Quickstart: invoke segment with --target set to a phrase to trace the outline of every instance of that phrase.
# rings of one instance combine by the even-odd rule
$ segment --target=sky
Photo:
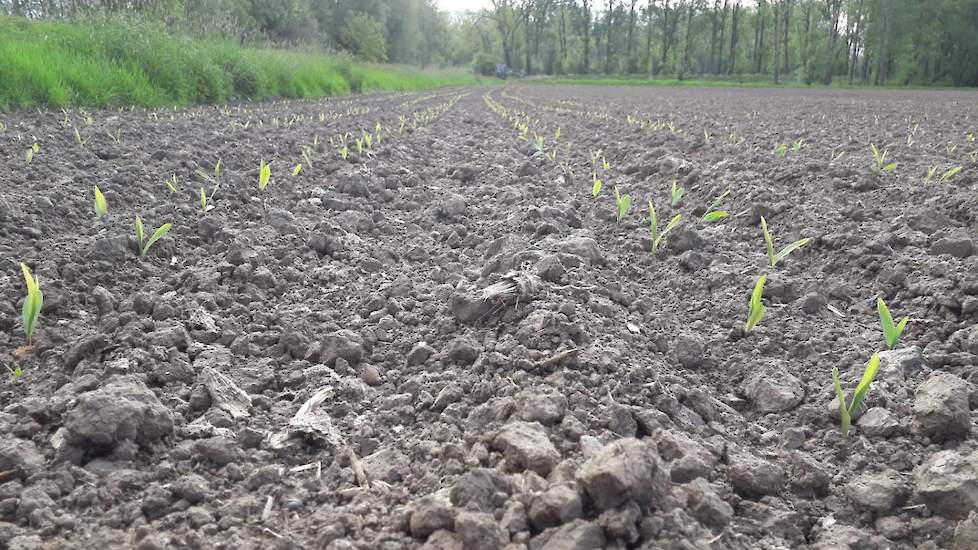
[[[441,10],[458,13],[468,11],[478,11],[479,9],[491,6],[491,0],[436,0],[436,4]]]

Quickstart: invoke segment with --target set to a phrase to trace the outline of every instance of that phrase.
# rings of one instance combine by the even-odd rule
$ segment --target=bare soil
[[[978,250],[976,246],[978,96],[973,92],[838,91],[507,86],[304,102],[278,102],[184,109],[7,113],[0,121],[0,363],[23,376],[5,375],[0,394],[0,548],[589,549],[978,548],[978,452],[974,437],[978,400]],[[837,367],[849,395],[876,351],[883,352],[880,372],[847,438],[841,432],[830,372]],[[45,298],[34,348],[21,358],[22,260],[38,275]],[[896,350],[885,351],[875,298],[911,320]],[[765,271],[767,314],[753,334],[742,335],[750,290]],[[806,236],[813,240],[771,269],[759,225],[763,215],[779,247]],[[136,214],[152,229],[169,222],[174,229],[141,259],[132,232]],[[647,201],[654,200],[660,221],[681,213],[682,224],[652,253]],[[729,189],[721,205],[731,216],[714,224],[699,221],[708,204]],[[613,187],[634,198],[630,213],[616,223]],[[92,186],[105,192],[110,214],[95,219]],[[874,170],[870,143],[885,151],[893,172]],[[271,161],[272,178],[265,192],[257,187],[259,160]],[[359,154],[353,139],[366,131],[374,142]],[[210,211],[199,206],[199,188],[210,194]],[[673,180],[686,194],[670,206]],[[593,175],[605,182],[599,197],[592,197]],[[41,147],[28,165],[24,154],[35,141]],[[176,174],[176,193],[163,183]]]

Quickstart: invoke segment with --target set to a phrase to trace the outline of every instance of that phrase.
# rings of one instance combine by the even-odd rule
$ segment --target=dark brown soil
[[[974,439],[978,388],[978,249],[976,245],[978,95],[972,92],[896,92],[511,86],[313,101],[159,110],[0,114],[0,363],[25,374],[5,378],[0,393],[0,548],[590,549],[978,548],[978,453]],[[875,307],[878,295],[910,323],[895,351],[884,352],[880,372],[847,438],[841,434],[830,371],[836,366],[850,395],[872,353],[886,349]],[[14,350],[23,345],[21,260],[37,274],[46,297],[34,348],[18,361]],[[742,336],[749,292],[765,271],[767,315],[751,335]],[[137,257],[132,220],[137,213],[151,229],[170,222],[174,229],[143,258]],[[770,269],[759,225],[764,216],[779,247],[807,236],[813,241]],[[681,212],[682,224],[652,254],[646,204],[652,198],[662,221]],[[210,212],[199,208],[198,191],[218,161],[223,169]],[[700,223],[706,205],[727,189],[725,221]],[[359,155],[352,139],[380,123],[383,137]],[[630,213],[616,224],[613,187],[635,198]],[[605,189],[592,198],[592,151],[600,150],[610,167],[596,169]],[[898,164],[891,174],[874,170],[870,143]],[[265,193],[256,186],[259,160],[271,161],[272,179]],[[105,192],[110,215],[95,219],[92,186]],[[668,204],[673,179],[686,190],[678,206]],[[339,141],[346,132],[351,156],[342,161]],[[24,154],[36,140],[41,148],[28,166]],[[963,169],[944,183],[939,176],[957,165]],[[163,185],[175,173],[177,193]]]

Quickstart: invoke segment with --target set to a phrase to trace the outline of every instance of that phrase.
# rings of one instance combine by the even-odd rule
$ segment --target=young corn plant
[[[632,196],[625,194],[626,195],[621,194],[616,185],[613,189],[616,207],[617,223],[620,223],[630,209],[632,204]]]
[[[933,179],[935,177],[938,170],[938,166],[934,165],[929,167],[927,172],[923,180],[923,184],[929,184]]]
[[[168,190],[172,193],[178,193],[177,184],[177,178],[175,174],[171,178],[164,181],[164,183]]]
[[[857,412],[877,373],[880,362],[880,357],[875,352],[867,364],[861,380],[854,392],[851,400],[848,406],[846,404],[846,398],[840,382],[838,367],[833,368],[832,374],[833,384],[838,402],[839,410],[841,421],[841,429],[843,436],[848,436],[849,429],[853,418]]]
[[[94,188],[94,209],[96,214],[96,218],[101,218],[108,214],[108,207],[106,199],[97,184]]]
[[[671,190],[671,198],[670,200],[671,206],[675,207],[679,204],[683,197],[685,193],[685,189],[677,184],[677,180],[674,179],[672,183]]]
[[[946,183],[950,181],[955,175],[961,171],[963,167],[959,166],[948,169],[939,179],[939,182]]]
[[[84,147],[86,144],[88,140],[87,138],[83,138],[79,131],[77,127],[74,127],[74,133],[76,140],[80,147]]]
[[[782,157],[786,157],[788,150],[787,144],[782,143],[778,143],[774,148],[774,152],[777,156]]]
[[[727,211],[718,209],[724,200],[729,194],[731,190],[727,190],[716,198],[707,208],[704,214],[701,218],[701,223],[710,223],[718,221],[728,217],[730,215]]]
[[[788,245],[776,252],[773,239],[768,230],[765,218],[761,216],[760,221],[763,235],[766,245],[767,253],[770,267],[773,268],[795,250],[809,243],[811,238],[802,238]]]
[[[894,171],[897,166],[897,162],[891,162],[887,163],[886,160],[888,150],[884,149],[882,152],[877,148],[875,144],[871,144],[871,151],[873,159],[873,165],[876,171],[883,173],[890,173]]]
[[[295,166],[292,171],[292,176],[295,177],[299,175],[302,172],[303,166],[301,163]]]
[[[362,155],[364,148],[364,144],[362,139],[360,138],[354,138],[354,140],[358,155]]]
[[[270,179],[270,163],[266,163],[263,159],[260,162],[259,170],[258,187],[261,191],[265,191],[269,183]]]
[[[676,214],[666,223],[665,227],[660,230],[657,215],[653,203],[650,199],[648,203],[650,218],[650,229],[653,254],[657,250],[666,237],[674,228],[678,226],[681,220],[681,214]]]
[[[799,152],[802,147],[803,143],[804,140],[800,138],[793,143],[792,148],[792,152],[797,153]]]
[[[759,323],[763,319],[766,309],[761,300],[763,293],[763,288],[768,275],[765,273],[760,276],[755,285],[750,297],[748,311],[748,316],[743,328],[743,332],[745,336],[749,335]]]
[[[210,203],[210,197],[208,197],[205,187],[200,187],[198,193],[198,201],[202,211],[207,212],[214,209],[214,205]]]
[[[31,164],[33,160],[35,155],[40,151],[40,147],[38,143],[34,142],[30,148],[28,148],[25,154],[25,160],[27,165]]]
[[[602,179],[598,178],[596,173],[592,172],[592,197],[597,197],[600,193],[602,189],[603,185]]]
[[[877,307],[886,344],[889,349],[894,349],[909,321],[909,317],[903,317],[898,323],[894,323],[894,320],[888,307],[882,298],[877,298]]]
[[[172,228],[172,224],[167,223],[156,229],[152,236],[147,239],[143,222],[138,215],[135,218],[135,233],[140,257],[145,257],[150,249],[156,242],[167,234]]]
[[[345,143],[341,149],[340,149],[339,153],[342,160],[347,160],[349,153],[349,149],[348,147]]]
[[[27,288],[27,293],[22,308],[22,320],[25,332],[26,340],[26,349],[33,347],[34,339],[34,333],[36,329],[38,318],[43,306],[43,294],[39,286],[39,279],[33,275],[25,263],[20,264]]]

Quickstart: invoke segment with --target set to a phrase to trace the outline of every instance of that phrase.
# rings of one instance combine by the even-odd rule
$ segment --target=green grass
[[[169,34],[157,25],[127,22],[75,23],[29,21],[24,19],[0,16],[0,110],[30,107],[99,107],[125,105],[162,106],[224,102],[236,98],[314,98],[368,91],[407,91],[474,83],[475,76],[467,73],[426,71],[400,66],[358,64],[347,59],[316,52],[246,48],[231,42],[197,40]]]

